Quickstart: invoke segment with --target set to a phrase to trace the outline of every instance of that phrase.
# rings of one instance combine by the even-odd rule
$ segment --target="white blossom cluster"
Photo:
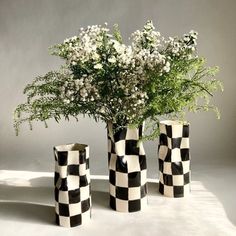
[[[63,44],[57,45],[55,54],[65,58],[68,69],[72,72],[69,82],[65,83],[62,89],[62,97],[64,96],[66,103],[75,102],[79,104],[84,104],[91,105],[94,113],[98,114],[104,119],[114,119],[123,115],[128,123],[137,117],[141,117],[149,98],[144,88],[148,78],[147,73],[152,72],[160,76],[170,72],[172,64],[172,57],[191,57],[196,47],[197,32],[192,31],[181,38],[170,38],[166,40],[161,36],[160,32],[156,31],[150,20],[144,27],[142,31],[138,30],[131,35],[132,45],[127,45],[123,43],[114,36],[106,26],[97,25],[89,26],[85,29],[81,28],[79,35],[65,40]]]

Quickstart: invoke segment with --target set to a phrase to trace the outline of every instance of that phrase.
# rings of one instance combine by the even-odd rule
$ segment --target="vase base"
[[[190,184],[188,184],[181,186],[171,186],[165,185],[161,183],[159,183],[159,192],[163,195],[167,197],[175,198],[179,198],[188,196],[190,193]]]
[[[124,200],[116,198],[112,196],[110,196],[110,207],[114,210],[119,212],[123,212],[130,213],[140,211],[146,208],[147,206],[147,197],[141,198],[143,199],[129,200]]]

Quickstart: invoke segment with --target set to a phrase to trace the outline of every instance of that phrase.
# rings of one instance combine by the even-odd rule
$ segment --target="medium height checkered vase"
[[[138,129],[124,128],[120,129],[114,133],[114,124],[108,122],[108,152],[109,174],[110,196],[110,204],[111,208],[117,211],[124,212],[133,212],[141,210],[147,205],[147,200],[146,193],[147,195],[146,174],[147,173],[146,166],[146,158],[145,153],[142,142],[140,142],[138,147],[138,141],[142,136],[143,128],[141,125]]]
[[[56,223],[61,226],[68,227],[72,227],[83,224],[89,220],[91,216],[91,197],[90,182],[89,159],[89,148],[87,145],[77,144],[63,145],[54,147],[55,163],[55,175],[54,179],[55,189],[55,201],[56,219]]]
[[[178,121],[167,121],[169,120],[160,122],[159,152],[159,192],[164,195],[170,197],[183,197],[189,194],[190,190],[190,165],[189,142],[189,124],[183,124]]]

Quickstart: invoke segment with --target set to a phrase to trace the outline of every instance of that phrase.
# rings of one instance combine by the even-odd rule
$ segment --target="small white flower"
[[[102,69],[102,67],[103,69],[102,64],[99,63],[95,65],[94,68],[97,69]]]
[[[109,57],[108,62],[113,63],[117,62],[116,61],[116,58],[114,56],[110,58]]]

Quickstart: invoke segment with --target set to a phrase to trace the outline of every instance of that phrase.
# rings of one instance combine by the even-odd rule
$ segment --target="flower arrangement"
[[[79,114],[86,114],[96,120],[115,123],[118,127],[139,127],[145,120],[150,131],[148,137],[153,138],[158,135],[160,116],[182,117],[186,111],[193,111],[213,109],[217,111],[217,108],[209,104],[209,98],[213,92],[223,87],[219,81],[213,78],[218,70],[216,67],[211,68],[206,66],[205,60],[197,55],[196,49],[198,32],[191,31],[181,37],[170,37],[166,39],[156,30],[151,21],[147,21],[142,30],[135,31],[131,36],[129,45],[124,44],[118,25],[114,25],[112,33],[106,26],[97,25],[89,26],[85,29],[81,28],[79,35],[65,40],[61,43],[50,48],[51,54],[58,56],[65,60],[65,64],[57,71],[52,71],[43,76],[39,76],[30,84],[26,86],[24,92],[27,96],[27,102],[18,106],[15,111],[15,128],[18,133],[21,123],[27,121],[31,128],[33,120],[44,121],[53,118],[58,122],[63,116],[66,120],[72,117],[78,119]]]

